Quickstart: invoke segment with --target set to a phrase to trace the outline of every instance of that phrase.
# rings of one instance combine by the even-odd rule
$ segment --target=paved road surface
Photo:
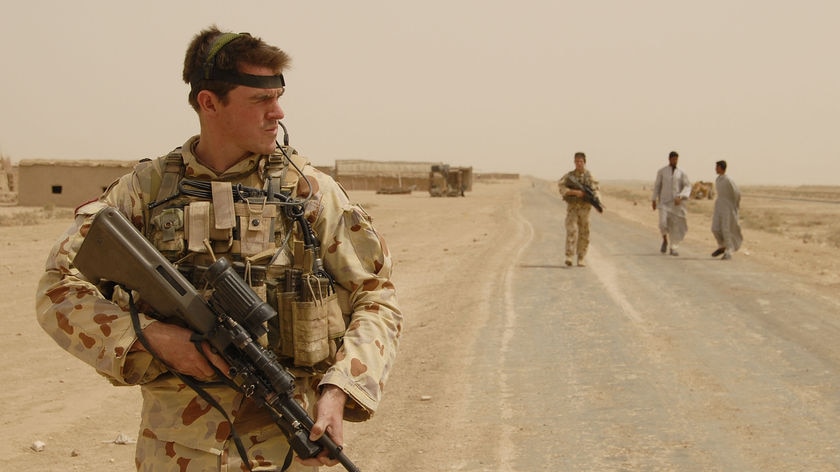
[[[661,255],[656,233],[610,214],[592,214],[592,246],[586,268],[563,266],[564,213],[545,211],[557,207],[557,198],[548,187],[535,186],[524,190],[518,237],[527,243],[519,248],[516,262],[499,279],[497,312],[491,313],[480,333],[471,381],[473,405],[467,407],[473,426],[493,431],[474,457],[486,454],[482,462],[465,460],[458,470],[569,471],[840,471],[840,305],[836,296],[816,293],[793,277],[767,272],[744,256],[725,262],[710,258],[706,248],[681,247],[681,257]],[[485,382],[487,372],[498,372],[495,384]]]

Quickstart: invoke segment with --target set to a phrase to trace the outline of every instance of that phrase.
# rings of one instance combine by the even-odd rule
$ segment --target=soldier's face
[[[237,146],[245,152],[264,154],[271,154],[275,149],[275,143],[279,127],[277,122],[284,117],[284,113],[279,104],[279,99],[283,93],[283,89],[264,89],[239,85],[229,92],[227,103],[222,105],[220,110],[223,128],[231,145]],[[274,75],[275,71],[268,68],[244,65],[240,67],[241,72],[254,75]]]
[[[580,157],[575,157],[577,158],[574,158],[575,169],[580,172],[584,170],[585,169],[585,165],[586,163],[584,158]]]

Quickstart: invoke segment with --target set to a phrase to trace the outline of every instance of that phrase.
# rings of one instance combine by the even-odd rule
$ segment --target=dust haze
[[[586,151],[590,169],[602,179],[651,179],[673,148],[681,153],[681,165],[693,180],[714,180],[714,161],[727,159],[732,177],[742,184],[833,185],[840,167],[836,130],[840,124],[840,73],[834,55],[840,32],[835,26],[840,4],[829,0],[797,2],[747,0],[689,3],[654,0],[629,3],[620,1],[570,2],[430,1],[412,4],[378,1],[311,3],[257,1],[235,6],[221,1],[117,3],[100,0],[78,3],[38,0],[6,7],[0,21],[0,41],[3,45],[3,85],[0,89],[0,154],[13,159],[137,159],[165,154],[197,131],[197,119],[186,102],[187,86],[179,80],[184,51],[193,34],[212,23],[232,31],[248,31],[286,50],[294,58],[283,103],[292,144],[318,164],[328,165],[339,159],[442,161],[484,172],[512,172],[555,179],[571,168],[573,152]]]

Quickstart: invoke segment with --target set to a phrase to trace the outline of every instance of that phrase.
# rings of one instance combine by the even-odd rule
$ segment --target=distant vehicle
[[[691,199],[699,200],[702,199],[712,199],[714,196],[714,185],[712,182],[708,182],[698,181],[693,184],[690,196],[691,196]]]
[[[471,187],[472,181],[472,167],[451,167],[445,163],[441,165],[432,165],[429,177],[429,192],[432,197],[450,197],[465,196],[465,191]]]

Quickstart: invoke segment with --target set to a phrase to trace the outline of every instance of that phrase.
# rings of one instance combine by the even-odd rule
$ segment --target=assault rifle
[[[573,187],[584,192],[584,201],[592,205],[599,213],[603,213],[604,207],[600,200],[591,187],[578,181],[573,175],[569,175],[566,180]]]
[[[109,207],[100,211],[95,217],[87,235],[74,260],[74,264],[91,283],[110,282],[138,292],[143,300],[153,308],[157,319],[178,318],[211,345],[229,364],[230,385],[266,409],[288,440],[292,450],[302,459],[313,458],[326,449],[330,458],[338,460],[349,472],[360,471],[326,433],[314,443],[308,438],[314,421],[294,398],[294,377],[278,361],[275,355],[254,340],[267,333],[263,323],[278,315],[273,308],[261,300],[223,257],[208,267],[204,279],[214,292],[206,301],[182,274],[117,210]],[[248,464],[247,457],[243,457],[244,464]]]

